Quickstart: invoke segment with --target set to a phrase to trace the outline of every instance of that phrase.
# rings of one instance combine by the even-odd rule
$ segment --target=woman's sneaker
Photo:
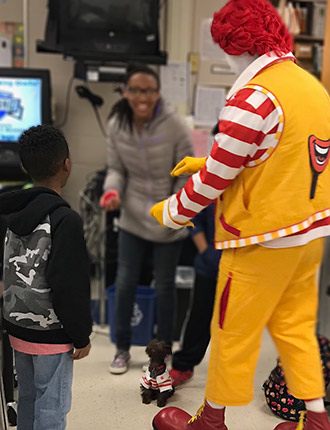
[[[190,370],[182,371],[175,369],[171,369],[169,373],[172,380],[172,385],[175,387],[179,386],[193,377],[193,371]]]
[[[129,351],[121,350],[119,350],[115,355],[114,359],[110,365],[109,369],[110,373],[115,374],[120,374],[125,373],[128,369],[128,364],[130,360],[131,357]]]

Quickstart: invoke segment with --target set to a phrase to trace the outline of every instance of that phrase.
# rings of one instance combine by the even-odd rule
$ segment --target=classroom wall
[[[166,44],[169,54],[169,62],[190,62],[189,53],[198,54],[198,69],[196,73],[192,72],[190,76],[190,100],[188,105],[183,106],[179,103],[177,107],[180,113],[189,115],[194,109],[194,102],[196,95],[196,85],[223,87],[226,91],[231,87],[235,80],[235,75],[227,73],[214,73],[213,71],[218,65],[217,60],[205,61],[200,54],[201,25],[204,19],[213,17],[214,12],[222,8],[225,4],[227,0],[168,0],[168,20],[166,36]]]
[[[23,0],[8,0],[5,2],[1,2],[0,7],[0,21],[17,22],[22,22],[23,18]]]
[[[195,22],[194,26],[195,28],[193,42],[193,52],[199,52],[200,46],[200,27],[203,19],[213,17],[214,12],[220,10],[225,4],[227,0],[206,0],[208,1],[195,0]],[[199,84],[207,85],[222,86],[227,88],[232,86],[235,80],[235,75],[227,73],[221,73],[221,74],[212,72],[212,67],[217,65],[217,61],[213,60],[209,61],[200,61],[200,67],[198,81]]]

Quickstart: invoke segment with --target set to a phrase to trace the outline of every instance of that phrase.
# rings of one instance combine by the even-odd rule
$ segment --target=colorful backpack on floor
[[[284,372],[283,372],[280,361],[278,361],[277,366],[272,371],[268,379],[264,382],[263,387],[267,403],[272,412],[283,419],[298,422],[301,412],[306,410],[304,400],[298,399],[291,395],[286,385]],[[326,388],[330,381],[330,341],[322,336],[318,336],[318,340],[320,349],[325,385]]]

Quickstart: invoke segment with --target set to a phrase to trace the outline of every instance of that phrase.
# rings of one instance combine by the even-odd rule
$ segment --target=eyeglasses
[[[158,93],[159,91],[159,89],[153,88],[142,89],[142,88],[126,86],[125,88],[131,95],[136,96],[146,95],[146,96],[150,97]]]

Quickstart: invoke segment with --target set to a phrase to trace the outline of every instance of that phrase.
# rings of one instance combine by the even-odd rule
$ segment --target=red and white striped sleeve
[[[230,184],[249,163],[262,157],[269,147],[274,145],[275,137],[280,121],[279,114],[271,98],[266,94],[258,90],[248,88],[244,88],[228,101],[220,114],[219,125],[219,132],[215,137],[214,143],[210,154],[206,161],[206,165],[198,172],[190,177],[184,188],[165,201],[163,215],[164,225],[176,229],[182,228],[187,222],[223,193]]]

